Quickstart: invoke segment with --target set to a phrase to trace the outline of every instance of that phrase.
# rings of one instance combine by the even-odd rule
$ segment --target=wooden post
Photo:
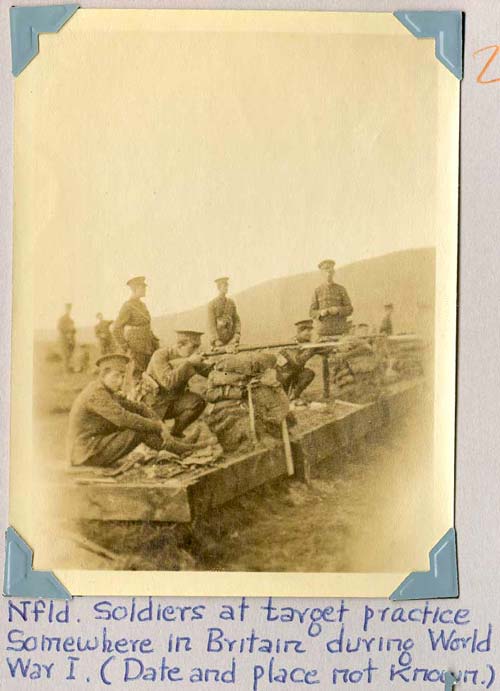
[[[291,446],[286,418],[283,420],[281,425],[282,429],[282,437],[284,445],[285,456],[286,460],[287,472],[288,476],[294,476],[294,465]]]
[[[247,386],[248,401],[250,430],[252,441],[255,447],[258,443],[258,439],[256,429],[255,417],[255,413],[253,404],[252,391],[252,383],[250,382]]]
[[[323,388],[323,395],[326,400],[330,397],[330,371],[328,354],[322,356],[322,366]]]

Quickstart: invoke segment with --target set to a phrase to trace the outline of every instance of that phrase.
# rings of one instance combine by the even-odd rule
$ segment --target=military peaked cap
[[[146,281],[146,280],[145,276],[137,276],[128,280],[127,283],[128,286],[132,287],[140,285],[145,285]]]
[[[393,308],[393,303],[386,303],[388,304],[384,304],[384,308]]]
[[[331,259],[326,259],[322,261],[318,264],[318,268],[322,270],[332,268],[336,267],[335,266],[335,261]]]
[[[111,353],[102,356],[96,360],[96,365],[99,367],[107,366],[111,367],[115,367],[121,369],[125,369],[127,364],[130,362],[130,358],[126,355],[122,353]]]
[[[214,282],[217,284],[221,282],[229,282],[229,277],[225,276],[217,278],[216,278]]]
[[[309,319],[303,319],[296,322],[295,321],[295,326],[300,327],[306,328],[307,327],[311,327],[312,329],[313,324],[313,320],[308,318]]]

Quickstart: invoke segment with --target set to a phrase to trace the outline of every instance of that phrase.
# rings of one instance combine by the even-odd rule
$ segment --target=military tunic
[[[152,331],[151,326],[151,316],[147,307],[139,298],[132,297],[124,303],[113,326],[113,334],[117,345],[120,350],[130,353],[134,363],[134,371],[141,374],[146,368],[152,353],[159,347],[159,341]]]
[[[213,366],[203,363],[196,366],[186,358],[181,357],[178,351],[170,346],[156,350],[149,362],[146,372],[158,386],[158,391],[147,401],[162,419],[175,419],[174,427],[172,433],[176,436],[181,436],[184,429],[201,415],[205,407],[205,401],[201,396],[187,389],[188,382],[196,373],[206,377]]]
[[[70,370],[70,361],[75,348],[75,337],[76,331],[73,319],[68,314],[64,314],[59,320],[57,326],[59,334],[59,341],[63,360],[66,370]]]
[[[347,317],[352,314],[353,308],[350,299],[346,290],[342,285],[334,283],[324,283],[314,290],[309,315],[316,321],[317,335],[321,337],[339,335],[345,332],[347,328]],[[338,314],[334,315],[320,316],[320,312],[331,307],[339,308]]]
[[[222,341],[223,346],[240,337],[241,325],[235,302],[230,298],[223,296],[218,296],[208,304],[208,328],[210,343],[213,344],[218,340]]]
[[[110,465],[142,442],[153,448],[159,449],[162,445],[162,429],[161,422],[155,413],[144,404],[132,402],[107,388],[99,379],[89,383],[74,401],[69,418],[68,441],[68,452],[70,463],[74,465],[88,464],[105,466]]]
[[[302,393],[313,380],[315,376],[314,372],[309,368],[305,366],[309,359],[316,354],[315,350],[310,349],[303,351],[299,349],[287,348],[280,351],[278,361],[277,373],[278,379],[287,393],[292,398],[299,398]],[[283,365],[278,364],[282,357],[284,361]]]

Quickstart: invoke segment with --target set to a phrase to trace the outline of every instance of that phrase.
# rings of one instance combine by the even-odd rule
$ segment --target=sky
[[[66,302],[72,302],[77,323],[92,324],[98,310],[112,320],[129,294],[126,282],[133,275],[146,275],[149,287],[146,302],[153,315],[176,312],[207,302],[214,294],[214,278],[228,274],[232,293],[273,278],[314,270],[322,258],[333,258],[340,265],[398,250],[436,244],[435,191],[436,147],[427,145],[437,134],[436,88],[439,63],[435,60],[433,42],[417,41],[401,27],[368,37],[364,34],[236,31],[172,31],[167,25],[106,32],[96,30],[91,16],[80,10],[59,34],[42,36],[40,54],[26,71],[36,88],[24,90],[16,104],[26,115],[31,161],[29,200],[36,207],[34,304],[36,328],[53,328]]]

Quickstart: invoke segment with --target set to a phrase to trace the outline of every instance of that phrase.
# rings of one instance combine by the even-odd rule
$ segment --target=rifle
[[[339,343],[351,340],[356,341],[360,340],[367,341],[378,339],[385,339],[390,342],[404,342],[418,340],[417,336],[413,334],[407,334],[388,336],[381,334],[376,334],[363,336],[347,335],[332,336],[328,341],[310,343],[308,342],[299,343],[296,341],[287,341],[271,343],[238,346],[235,350],[234,353],[249,352],[282,348],[289,348],[306,350],[315,349],[333,348],[338,347]],[[225,348],[219,348],[201,353],[203,357],[210,357],[229,354]]]

